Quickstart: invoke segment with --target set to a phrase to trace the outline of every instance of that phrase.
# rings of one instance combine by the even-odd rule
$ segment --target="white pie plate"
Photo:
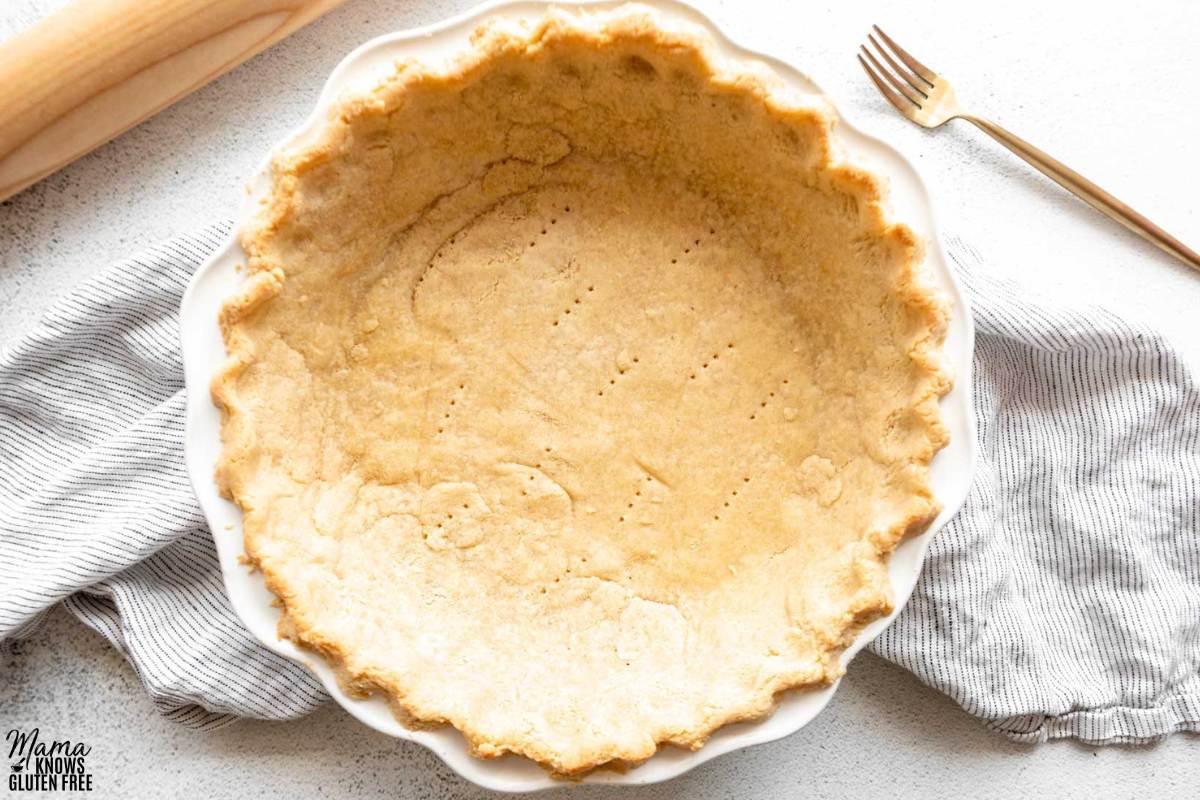
[[[470,756],[464,739],[454,729],[410,730],[396,720],[381,698],[353,699],[340,689],[330,668],[322,659],[277,636],[278,612],[260,574],[251,572],[240,560],[244,554],[240,509],[218,495],[213,477],[220,447],[220,417],[209,396],[210,382],[226,356],[217,321],[219,307],[243,279],[234,267],[246,259],[234,233],[195,275],[181,303],[181,330],[187,392],[186,457],[189,474],[215,540],[230,602],[248,629],[267,647],[308,667],[346,711],[376,730],[429,747],[462,777],[486,788],[511,792],[536,790],[563,785],[532,762],[515,756],[486,761]],[[957,512],[966,497],[974,464],[975,442],[970,398],[973,331],[969,309],[939,242],[929,195],[915,168],[893,148],[863,133],[841,118],[834,135],[847,159],[889,179],[891,212],[926,240],[926,268],[952,302],[952,320],[943,353],[955,377],[954,389],[941,402],[943,418],[950,431],[950,444],[936,456],[932,466],[933,486],[944,509],[925,533],[904,541],[890,558],[889,570],[896,611],[866,627],[841,657],[844,664],[883,631],[907,601],[918,578],[926,549],[938,529]],[[459,16],[428,27],[381,36],[357,48],[338,65],[326,83],[313,114],[280,147],[294,147],[319,129],[329,107],[343,94],[368,90],[403,57],[438,60],[467,48],[469,34],[486,18],[518,19],[539,16],[549,3],[520,0],[487,3]],[[645,763],[624,773],[602,770],[583,778],[588,783],[645,785],[675,777],[717,756],[791,734],[812,720],[832,698],[838,684],[821,689],[788,693],[770,718],[723,727],[697,752],[665,747]],[[785,63],[734,44],[699,12],[677,0],[642,0],[662,13],[664,23],[706,28],[727,58],[769,66],[795,89],[829,102],[809,78]],[[269,158],[253,179],[237,227],[247,223],[268,186]],[[622,0],[594,2],[557,2],[558,6],[580,5],[597,11],[617,7]]]

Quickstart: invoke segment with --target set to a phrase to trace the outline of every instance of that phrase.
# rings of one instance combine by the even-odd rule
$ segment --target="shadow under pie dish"
[[[243,511],[245,552],[283,606],[282,634],[333,664],[348,691],[381,694],[408,725],[447,723],[462,732],[477,755],[521,754],[564,776],[647,759],[663,742],[696,749],[720,726],[769,714],[782,691],[827,685],[841,674],[839,656],[865,624],[892,610],[885,559],[904,537],[923,530],[939,511],[929,480],[929,462],[947,440],[937,401],[950,387],[939,352],[947,321],[945,305],[923,276],[917,237],[884,217],[877,179],[837,160],[830,111],[763,72],[726,61],[702,32],[664,26],[655,11],[631,6],[602,12],[550,11],[525,25],[484,27],[451,65],[405,64],[372,91],[342,100],[314,138],[276,158],[263,204],[241,235],[247,275],[220,318],[229,359],[211,387],[223,417],[218,483]]]

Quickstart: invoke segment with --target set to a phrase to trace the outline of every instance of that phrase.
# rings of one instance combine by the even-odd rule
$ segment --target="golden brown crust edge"
[[[924,392],[911,407],[926,427],[928,444],[907,466],[914,494],[924,506],[888,529],[871,532],[869,541],[880,562],[906,537],[924,531],[941,510],[929,487],[928,470],[933,457],[950,440],[937,406],[952,384],[940,354],[948,323],[948,305],[929,285],[921,269],[921,243],[909,228],[886,219],[880,182],[866,170],[833,161],[832,114],[797,104],[782,92],[779,80],[725,61],[705,35],[660,31],[651,12],[635,5],[604,15],[604,25],[580,25],[576,14],[554,10],[524,34],[483,29],[474,36],[474,48],[444,71],[428,70],[413,62],[401,65],[395,75],[368,97],[351,99],[338,106],[322,136],[303,151],[278,158],[273,167],[273,191],[257,222],[242,233],[242,244],[249,257],[246,284],[223,306],[220,321],[229,359],[211,384],[214,401],[222,411],[223,449],[215,476],[223,495],[232,498],[231,480],[237,465],[254,450],[254,434],[244,426],[235,385],[238,376],[254,358],[252,347],[238,329],[238,322],[277,293],[287,278],[282,269],[264,259],[262,241],[296,210],[295,188],[298,176],[333,153],[344,136],[347,119],[396,107],[410,86],[429,81],[450,85],[465,81],[498,56],[540,46],[548,41],[577,39],[593,45],[601,39],[631,37],[665,47],[690,49],[696,53],[705,79],[715,86],[744,93],[781,118],[826,117],[821,127],[826,177],[857,198],[878,234],[908,254],[896,290],[926,333],[912,345],[908,355],[924,376]],[[711,717],[703,727],[660,738],[652,749],[615,749],[603,756],[579,762],[565,761],[561,753],[533,747],[530,743],[495,742],[460,723],[459,728],[476,757],[493,758],[512,752],[534,759],[560,777],[578,777],[601,766],[633,766],[649,758],[663,743],[698,750],[715,730],[731,723],[761,719],[772,712],[787,690],[825,685],[841,674],[836,666],[824,675],[777,675],[741,706]],[[355,697],[382,691],[399,718],[414,727],[449,723],[406,704],[402,689],[382,675],[347,673],[349,655],[338,641],[326,639],[287,613],[289,598],[286,584],[257,555],[251,542],[247,541],[247,553],[285,609],[280,634],[321,655],[332,665],[344,690]],[[843,636],[829,644],[839,651],[849,645],[863,626],[893,610],[889,599],[872,595],[846,611]]]

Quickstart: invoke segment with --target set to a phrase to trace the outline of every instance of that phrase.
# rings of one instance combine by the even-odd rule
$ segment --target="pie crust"
[[[926,527],[939,509],[930,489],[928,464],[947,439],[937,402],[950,386],[940,356],[946,305],[922,278],[920,245],[909,229],[886,219],[876,178],[839,160],[831,142],[832,112],[792,92],[764,68],[724,60],[705,34],[665,23],[650,8],[627,6],[605,13],[553,10],[525,27],[487,25],[474,34],[470,51],[444,66],[407,62],[371,93],[342,101],[315,140],[275,158],[271,191],[241,240],[248,257],[244,287],[223,308],[221,323],[230,359],[212,387],[224,417],[218,484],[244,511],[245,550],[285,610],[280,633],[330,660],[351,693],[381,692],[406,724],[453,724],[483,758],[518,752],[562,776],[643,761],[665,743],[696,749],[719,726],[768,714],[784,690],[825,685],[842,673],[838,657],[863,625],[892,609],[885,560],[901,539]]]

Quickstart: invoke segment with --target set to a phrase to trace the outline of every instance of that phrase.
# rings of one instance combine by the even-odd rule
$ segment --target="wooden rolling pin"
[[[344,2],[340,0],[75,0],[61,10],[0,45],[0,201],[8,197],[104,143]]]

